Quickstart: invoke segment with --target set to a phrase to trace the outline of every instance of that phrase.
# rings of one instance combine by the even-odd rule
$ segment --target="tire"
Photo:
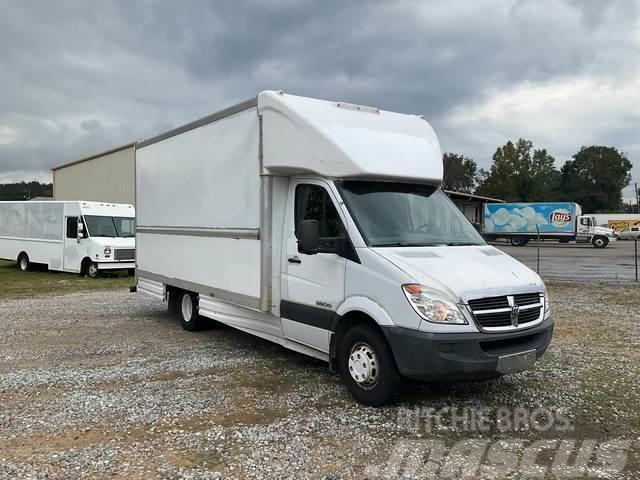
[[[598,248],[604,248],[608,245],[609,241],[606,237],[601,236],[597,236],[593,238],[592,243],[593,247]]]
[[[186,331],[195,331],[201,329],[202,321],[198,313],[198,298],[196,294],[189,292],[180,292],[179,313],[182,326]]]
[[[525,244],[529,242],[526,238],[518,236],[517,236],[510,238],[510,242],[512,246],[516,246],[517,247],[527,245]]]
[[[17,259],[17,266],[20,271],[25,272],[30,270],[31,266],[28,255],[26,253],[22,252],[23,253],[20,253]]]
[[[366,324],[361,323],[349,328],[340,341],[338,354],[340,371],[342,379],[350,393],[358,401],[369,406],[380,407],[390,402],[398,383],[399,377],[392,352],[382,334]]]
[[[168,289],[167,294],[168,296],[167,301],[168,311],[172,314],[178,315],[180,310],[180,294],[179,290],[172,289]]]
[[[95,262],[91,262],[87,264],[86,271],[86,275],[90,278],[94,279],[99,278],[100,274],[97,263]]]

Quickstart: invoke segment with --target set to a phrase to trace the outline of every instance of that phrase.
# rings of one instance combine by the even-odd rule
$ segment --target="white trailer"
[[[91,277],[96,277],[104,270],[126,269],[132,273],[135,266],[135,211],[132,205],[77,201],[28,201],[26,202],[0,202],[0,259],[15,260],[22,271],[28,270],[32,264],[42,264],[53,270],[85,274]]]
[[[440,188],[443,168],[440,146],[434,132],[424,118],[338,102],[321,101],[267,90],[255,98],[136,145],[137,289],[166,301],[187,330],[197,329],[201,317],[208,317],[305,354],[328,361],[332,370],[339,370],[351,394],[360,401],[377,406],[388,401],[398,378],[445,380],[492,377],[529,368],[546,349],[554,329],[544,285],[537,273],[487,244]]]

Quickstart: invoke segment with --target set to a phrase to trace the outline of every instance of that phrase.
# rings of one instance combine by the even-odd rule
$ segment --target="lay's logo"
[[[562,209],[556,209],[550,213],[549,219],[550,223],[558,227],[562,227],[566,225],[571,222],[572,218],[571,213],[566,210]]]

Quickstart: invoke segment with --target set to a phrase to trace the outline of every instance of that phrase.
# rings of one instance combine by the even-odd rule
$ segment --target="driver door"
[[[282,279],[282,298],[281,313],[284,337],[325,352],[329,351],[330,325],[338,306],[344,301],[346,258],[337,253],[336,244],[345,237],[344,224],[332,194],[325,182],[311,180],[291,182],[289,194],[285,236],[285,255]],[[300,251],[298,244],[298,226],[301,220],[318,220],[321,249],[319,253],[307,254]]]
[[[80,272],[82,256],[80,252],[80,248],[83,240],[78,241],[78,216],[65,216],[65,230],[63,254],[63,271]]]

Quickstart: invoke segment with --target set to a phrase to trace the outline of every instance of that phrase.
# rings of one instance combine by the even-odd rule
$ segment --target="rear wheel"
[[[17,265],[19,270],[25,272],[29,270],[30,268],[30,264],[28,255],[26,253],[22,252],[18,257],[17,261]]]
[[[180,299],[180,305],[179,310],[182,327],[186,330],[191,331],[197,331],[201,326],[202,322],[198,314],[198,299],[196,294],[189,292],[181,292]]]
[[[339,349],[339,366],[342,379],[352,396],[361,403],[377,407],[387,404],[391,399],[397,385],[399,377],[392,353],[382,334],[366,324],[357,324],[349,329],[342,338]]]
[[[592,241],[592,245],[596,248],[604,248],[608,245],[609,241],[606,237],[600,236],[595,236]]]
[[[526,245],[527,242],[528,244],[528,239],[524,238],[525,237],[515,236],[517,237],[512,237],[510,240],[511,245],[516,246],[522,246]]]

